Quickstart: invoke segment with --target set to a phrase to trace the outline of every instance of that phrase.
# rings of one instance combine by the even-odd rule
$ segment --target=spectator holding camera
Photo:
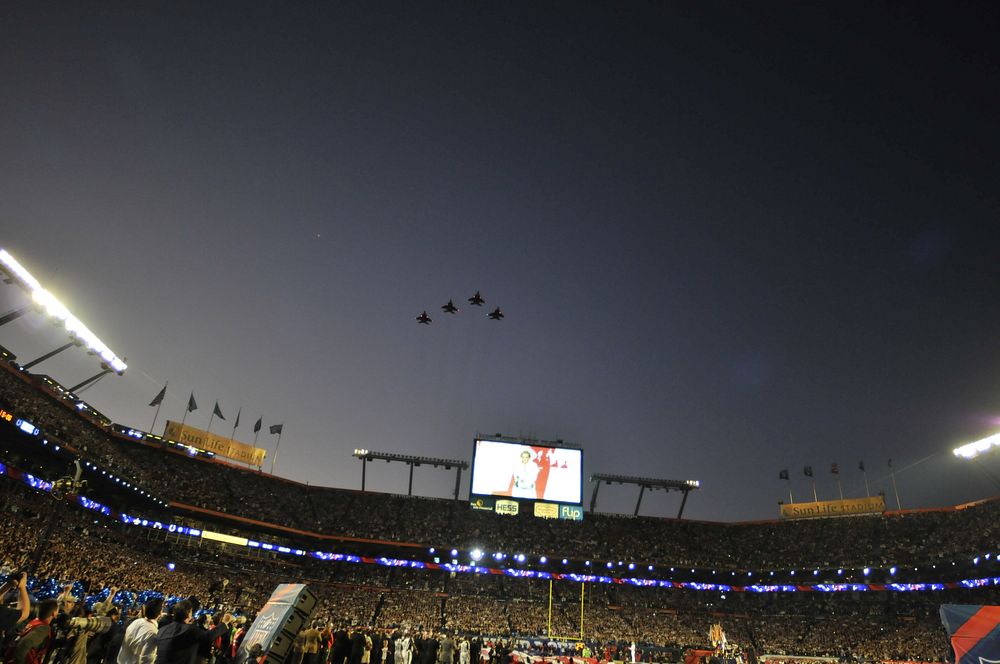
[[[12,587],[16,587],[18,594],[17,608],[13,609],[5,607],[0,607],[0,637],[14,633],[17,625],[27,620],[30,612],[30,600],[27,590],[27,573],[22,571],[20,575],[12,574],[0,589],[0,597],[5,596]]]
[[[58,604],[55,600],[50,599],[39,602],[37,618],[33,619],[25,626],[13,648],[10,664],[41,664],[46,658],[52,643],[52,631],[50,625],[57,612]]]

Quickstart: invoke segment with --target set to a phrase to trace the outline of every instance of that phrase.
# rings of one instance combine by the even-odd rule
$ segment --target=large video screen
[[[502,496],[526,500],[582,504],[583,450],[488,440],[476,440],[473,458],[471,495]]]

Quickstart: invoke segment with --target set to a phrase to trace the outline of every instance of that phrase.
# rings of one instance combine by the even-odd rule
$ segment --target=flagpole
[[[280,442],[282,433],[279,432],[275,450],[274,458],[273,456],[271,464],[270,474],[274,475],[274,467],[276,460],[278,456],[278,451],[280,447]]]
[[[790,479],[786,479],[786,482],[788,482],[789,499],[789,503],[792,504],[794,503],[791,486]]]
[[[816,482],[814,477],[812,480],[812,486],[814,494],[814,502],[819,502],[818,500],[818,496],[816,488]]]
[[[841,481],[838,474],[837,482],[840,499],[840,500],[844,501],[844,498]]]
[[[158,416],[162,402],[157,405],[152,424],[149,432],[155,434],[155,426]]]
[[[240,418],[241,412],[241,408],[240,408],[236,419],[234,423],[234,425],[230,438],[231,442],[232,441],[234,440],[235,432],[238,426]]]
[[[210,434],[211,431],[211,426],[214,419],[215,413],[214,408],[213,411],[210,417],[210,420],[208,425],[207,430]]]
[[[863,473],[866,490],[866,496],[870,498],[870,491],[868,479],[866,470],[862,470]]]
[[[155,433],[155,424],[162,405],[162,399],[157,403],[157,407],[154,415],[153,422],[150,429],[150,433]],[[164,395],[169,382],[165,382],[164,389]]]
[[[191,401],[193,398],[193,392],[192,392],[188,403],[185,407],[184,413],[182,417],[182,427],[185,425],[187,413],[192,411],[190,409]]]

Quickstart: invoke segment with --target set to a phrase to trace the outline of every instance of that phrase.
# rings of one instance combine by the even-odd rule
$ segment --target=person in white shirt
[[[516,463],[512,471],[511,497],[532,498],[536,498],[536,481],[539,474],[539,467],[532,458],[532,453],[526,449],[519,454],[519,463]]]
[[[153,599],[145,604],[141,616],[130,623],[126,629],[117,659],[117,664],[154,664],[156,659],[157,637],[158,630],[157,621],[162,609],[162,599]]]

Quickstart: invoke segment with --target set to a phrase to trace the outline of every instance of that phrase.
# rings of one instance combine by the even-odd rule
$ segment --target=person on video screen
[[[532,458],[532,453],[526,449],[519,454],[519,460],[515,465],[512,472],[511,489],[511,496],[514,497],[536,499],[536,483],[539,472],[539,468]]]

